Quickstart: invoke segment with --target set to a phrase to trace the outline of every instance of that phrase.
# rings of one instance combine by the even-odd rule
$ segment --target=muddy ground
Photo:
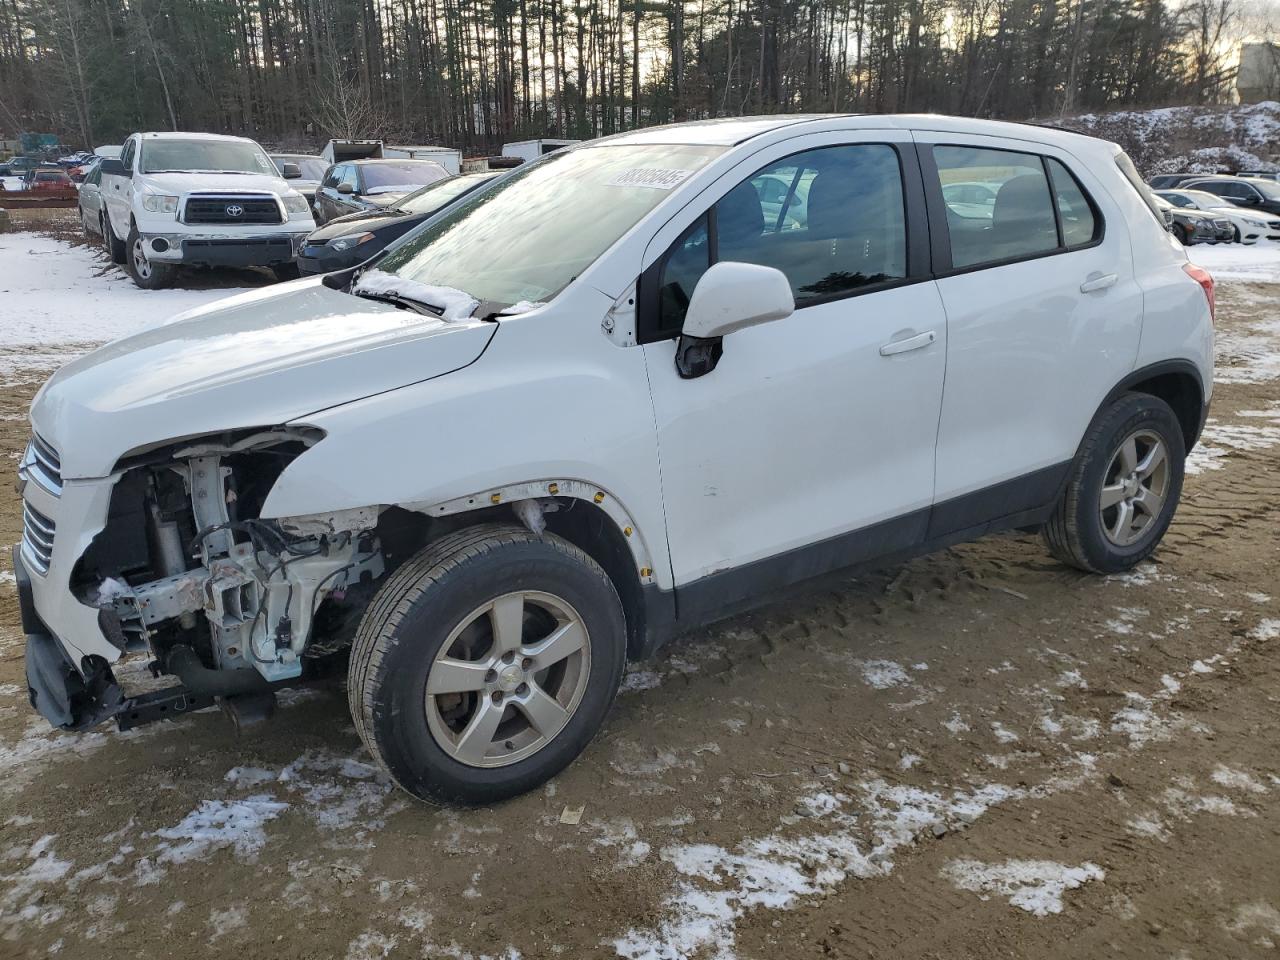
[[[1055,564],[1033,535],[1006,535],[845,582],[692,635],[631,672],[606,728],[577,763],[545,789],[500,807],[468,811],[427,809],[393,789],[360,749],[339,682],[293,691],[271,724],[239,737],[217,710],[130,733],[53,734],[26,706],[16,606],[6,560],[0,603],[0,957],[171,957],[176,956],[510,958],[1128,957],[1201,958],[1272,956],[1280,938],[1280,317],[1277,285],[1224,281],[1220,289],[1220,376],[1213,416],[1170,534],[1152,561],[1126,577],[1093,578]],[[28,435],[23,413],[42,375],[11,358],[0,396],[0,450],[15,463]],[[19,538],[18,500],[10,493],[0,506],[0,542]]]

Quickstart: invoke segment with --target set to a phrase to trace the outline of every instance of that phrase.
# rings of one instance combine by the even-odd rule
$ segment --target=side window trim
[[[797,314],[810,307],[928,281],[935,279],[936,260],[931,248],[931,239],[936,232],[930,216],[918,144],[908,141],[853,140],[842,144],[827,144],[823,146],[885,146],[893,150],[898,161],[904,205],[904,222],[906,250],[906,276],[823,297],[815,297],[797,305]],[[711,264],[717,262],[719,252],[715,212],[716,204],[739,184],[735,183],[692,221],[654,262],[644,269],[637,281],[636,341],[638,345],[678,338],[678,331],[664,332],[659,329],[659,282],[665,264],[672,253],[706,216]],[[808,146],[762,165],[759,169],[822,147]]]
[[[1049,155],[1002,145],[953,143],[940,141],[916,141],[916,152],[923,181],[928,217],[933,276],[937,279],[1074,252],[1099,245],[1105,237],[1105,220],[1093,197],[1071,170],[1070,165],[1060,157],[1054,157],[1072,176],[1095,217],[1095,237],[1090,243],[1064,247],[1061,220],[1048,164]],[[934,156],[934,147],[971,147],[1017,153],[1040,158],[1049,187],[1060,246],[1055,249],[956,268],[953,264],[945,200],[942,195],[940,174]]]

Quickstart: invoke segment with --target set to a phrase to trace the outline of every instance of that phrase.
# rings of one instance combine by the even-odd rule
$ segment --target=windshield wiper
[[[408,309],[421,315],[428,316],[438,319],[443,316],[443,308],[426,302],[417,300],[400,295],[362,291],[352,289],[352,295],[362,298],[390,304],[403,309]]]

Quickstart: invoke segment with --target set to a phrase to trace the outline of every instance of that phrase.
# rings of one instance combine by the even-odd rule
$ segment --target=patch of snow
[[[950,718],[942,723],[945,729],[954,735],[970,731],[970,726],[960,717],[958,713],[953,713]]]
[[[1063,894],[1068,890],[1076,889],[1091,881],[1102,881],[1106,872],[1090,861],[1074,867],[1046,860],[1007,860],[1002,863],[990,864],[969,858],[950,861],[942,870],[942,875],[960,889],[986,894],[993,893],[1008,898],[1011,904],[1038,916],[1061,913],[1063,908]]]
[[[998,741],[1005,744],[1016,742],[1019,740],[1019,736],[1006,728],[998,721],[993,721],[990,725],[993,733]]]
[[[905,684],[910,683],[910,677],[900,664],[887,660],[871,660],[869,661],[859,661],[858,665],[865,683],[876,689],[886,689]]]
[[[1280,637],[1280,619],[1267,618],[1262,620],[1248,633],[1249,639],[1264,641],[1272,640]]]
[[[1230,768],[1220,764],[1211,773],[1211,779],[1219,785],[1256,794],[1265,794],[1269,789],[1246,772]]]
[[[184,311],[242,292],[245,288],[192,290],[174,289],[147,291],[136,287],[123,271],[108,263],[95,247],[77,246],[45,235],[19,232],[0,235],[0,298],[4,301],[6,355],[3,370],[32,366],[56,367],[80,351],[48,353],[49,346],[89,345],[112,340],[164,323]],[[14,348],[44,348],[38,355]]]
[[[231,847],[240,858],[253,860],[266,843],[265,824],[281,815],[290,805],[269,795],[255,795],[240,800],[228,801],[206,800],[174,826],[156,831],[153,835],[170,842],[159,844],[156,860],[160,863],[182,863],[202,859],[217,850]]]
[[[211,932],[210,941],[216,940],[234,930],[241,929],[248,925],[248,909],[243,905],[234,905],[223,909],[211,908],[208,923]]]

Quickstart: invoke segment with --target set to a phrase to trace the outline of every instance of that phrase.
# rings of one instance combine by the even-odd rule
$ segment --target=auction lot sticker
[[[668,190],[672,189],[688,177],[692,171],[681,169],[649,168],[634,168],[622,172],[609,181],[608,185],[641,187]]]

